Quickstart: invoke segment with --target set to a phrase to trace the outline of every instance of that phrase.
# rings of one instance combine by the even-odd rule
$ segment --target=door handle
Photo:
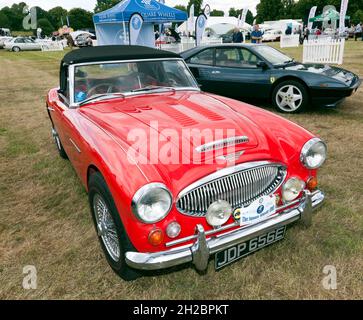
[[[210,73],[215,74],[220,74],[222,72],[218,71],[213,71]]]
[[[54,112],[56,110],[54,108],[48,107],[47,108],[48,110]]]

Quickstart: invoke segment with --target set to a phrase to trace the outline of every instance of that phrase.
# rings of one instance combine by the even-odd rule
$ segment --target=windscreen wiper
[[[286,64],[294,62],[294,59],[290,59],[292,60],[285,61],[284,64]]]
[[[165,89],[169,91],[170,90],[171,92],[171,90],[175,91],[175,88],[174,87],[160,86],[148,86],[140,88],[136,89],[130,91],[133,92],[149,91],[161,89]]]
[[[79,103],[79,106],[81,106],[87,103],[94,101],[99,101],[105,99],[110,99],[118,97],[125,97],[124,94],[120,93],[104,93],[102,94],[98,94],[91,97]]]

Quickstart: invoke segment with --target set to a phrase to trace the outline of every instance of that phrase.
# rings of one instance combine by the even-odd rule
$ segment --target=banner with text
[[[238,22],[238,27],[243,27],[244,23],[245,23],[248,10],[248,8],[243,8],[242,12],[240,16],[240,18]]]
[[[310,10],[309,16],[308,19],[308,23],[307,27],[310,31],[312,28],[313,22],[310,22],[310,19],[314,17],[315,17],[315,13],[316,13],[317,6],[313,6]]]
[[[339,34],[343,33],[345,29],[345,20],[348,4],[348,0],[341,0],[340,16],[339,19]]]

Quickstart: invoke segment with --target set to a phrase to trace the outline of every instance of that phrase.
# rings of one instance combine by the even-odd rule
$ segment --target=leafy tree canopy
[[[47,18],[42,18],[38,20],[38,28],[40,28],[42,29],[42,33],[46,35],[50,35],[54,30],[54,27]]]

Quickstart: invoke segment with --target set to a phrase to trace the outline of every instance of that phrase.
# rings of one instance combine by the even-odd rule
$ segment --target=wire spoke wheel
[[[303,102],[303,95],[300,89],[294,85],[290,84],[288,85],[282,86],[277,92],[276,96],[275,97],[277,106],[282,110],[286,112],[292,112],[298,110],[301,105]]]
[[[120,244],[119,239],[114,221],[107,205],[103,198],[97,192],[93,199],[93,207],[95,215],[97,227],[98,234],[101,238],[104,245],[111,258],[115,261],[118,261],[120,258]]]

